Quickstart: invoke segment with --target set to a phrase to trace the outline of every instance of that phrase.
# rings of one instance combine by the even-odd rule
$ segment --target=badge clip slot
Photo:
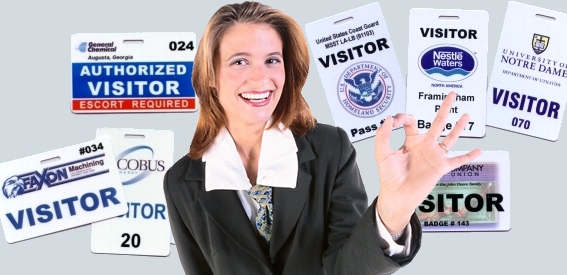
[[[143,44],[144,42],[144,40],[140,39],[127,39],[129,40],[124,40],[123,43],[126,44]]]
[[[123,137],[130,139],[144,139],[145,137],[144,135],[138,134],[125,134],[125,136]]]
[[[355,19],[351,16],[334,22],[335,27],[336,26],[339,26],[350,23],[350,22],[354,20]]]
[[[541,14],[536,14],[535,16],[536,18],[548,21],[556,21],[556,18],[554,17],[549,16]]]
[[[61,160],[61,157],[58,156],[56,157],[45,159],[41,161],[40,160],[40,164],[45,166],[46,165],[52,164]]]
[[[455,21],[459,20],[459,16],[442,15],[441,15],[439,17],[440,20],[448,20]]]

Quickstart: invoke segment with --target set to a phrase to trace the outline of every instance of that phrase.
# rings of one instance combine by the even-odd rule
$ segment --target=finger
[[[457,140],[464,129],[468,123],[470,118],[468,114],[463,114],[457,122],[455,126],[447,136],[442,141],[445,146],[450,149],[454,146]]]
[[[458,156],[451,158],[448,159],[449,165],[451,170],[452,170],[463,165],[464,164],[472,161],[482,154],[480,153],[482,153],[481,149],[476,149],[464,155]]]
[[[419,130],[418,130],[416,121],[413,115],[407,114],[397,114],[394,119],[394,123],[393,127],[396,128],[402,125],[403,125],[406,135],[415,135],[419,134]]]
[[[456,92],[452,92],[447,95],[443,101],[441,106],[427,134],[431,135],[433,138],[438,139],[443,131],[446,122],[448,118],[448,115],[452,105],[455,100],[456,96]]]
[[[392,132],[393,127],[394,123],[394,119],[390,116],[387,116],[385,120],[381,126],[380,126],[376,132],[376,139],[375,143],[376,151],[376,155],[377,159],[381,159],[390,152],[392,151],[389,142],[389,138]]]
[[[387,116],[383,123],[382,124],[378,129],[376,132],[376,145],[378,149],[378,146],[382,147],[385,146],[389,147],[389,138],[393,129],[394,121],[394,120],[391,116]]]

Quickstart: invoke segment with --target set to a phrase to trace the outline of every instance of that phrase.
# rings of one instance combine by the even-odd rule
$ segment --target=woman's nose
[[[256,65],[252,65],[248,79],[255,82],[262,81],[266,79],[267,79],[268,73],[266,70],[266,67],[262,64],[258,64]]]

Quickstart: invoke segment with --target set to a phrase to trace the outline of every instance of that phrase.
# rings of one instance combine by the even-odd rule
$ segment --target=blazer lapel
[[[303,137],[295,137],[298,150],[297,155],[299,165],[296,188],[274,188],[273,194],[274,210],[274,217],[269,254],[270,258],[274,258],[276,254],[283,246],[296,224],[308,197],[312,177],[307,171],[306,162],[317,159],[307,139]],[[246,215],[239,198],[234,190],[214,190],[207,192],[203,191],[199,196],[198,200],[219,228],[237,244],[271,269],[271,265],[268,259],[264,254],[254,227],[250,224],[250,220]],[[202,160],[192,161],[186,175],[187,180],[203,181],[205,165]]]
[[[274,219],[271,238],[270,249],[270,257],[273,258],[286,241],[295,226],[307,200],[310,188],[311,176],[306,170],[305,165],[301,165],[316,158],[308,142],[305,137],[296,137],[296,142],[298,149],[298,163],[299,167],[296,188],[274,188],[273,194],[274,212]]]
[[[198,200],[214,222],[229,238],[242,248],[261,262],[271,269],[271,265],[268,260],[260,244],[254,228],[252,226],[245,212],[238,196],[234,190],[214,190],[206,192],[204,190],[199,195]],[[204,181],[204,170],[205,164],[199,160],[191,162],[186,178],[190,180]]]

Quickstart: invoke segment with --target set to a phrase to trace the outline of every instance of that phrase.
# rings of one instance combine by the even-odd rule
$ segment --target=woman
[[[186,274],[390,274],[411,261],[420,247],[421,226],[414,212],[444,173],[477,157],[481,150],[475,150],[465,156],[449,159],[445,155],[469,121],[465,114],[440,146],[437,142],[456,94],[451,93],[444,101],[438,115],[427,134],[420,135],[413,117],[401,114],[387,118],[376,134],[376,155],[379,170],[381,195],[367,208],[367,196],[357,168],[355,151],[342,129],[317,123],[300,93],[308,73],[309,59],[307,45],[301,29],[293,19],[279,11],[258,3],[246,2],[221,7],[212,17],[205,30],[194,60],[193,84],[200,101],[200,115],[189,153],[170,168],[163,180],[170,220],[179,255]],[[403,124],[407,139],[400,150],[391,150],[388,140],[391,130]],[[264,199],[255,199],[259,193]]]

